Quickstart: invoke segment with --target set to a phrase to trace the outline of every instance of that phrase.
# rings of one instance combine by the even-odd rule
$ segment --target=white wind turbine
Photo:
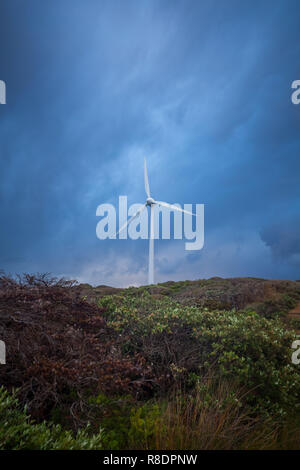
[[[194,216],[197,216],[191,212],[179,208],[175,205],[170,204],[165,202],[155,200],[151,197],[150,192],[147,169],[146,160],[144,158],[144,179],[145,189],[147,197],[145,204],[121,227],[117,233],[117,235],[129,225],[135,219],[148,207],[150,207],[150,226],[149,249],[149,253],[148,276],[148,284],[154,284],[154,206],[157,205],[161,206],[184,213]]]

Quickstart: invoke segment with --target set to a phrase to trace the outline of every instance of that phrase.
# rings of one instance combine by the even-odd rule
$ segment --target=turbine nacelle
[[[155,202],[153,198],[149,197],[148,197],[146,201],[146,205],[149,206],[153,205],[154,203],[155,205]]]

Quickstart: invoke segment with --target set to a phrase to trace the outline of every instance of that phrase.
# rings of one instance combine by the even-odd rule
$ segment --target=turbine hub
[[[147,197],[146,203],[149,207],[150,206],[154,204],[155,202],[153,198],[149,197],[148,199]]]

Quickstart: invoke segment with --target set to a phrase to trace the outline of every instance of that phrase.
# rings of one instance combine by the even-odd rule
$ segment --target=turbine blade
[[[117,235],[123,230],[136,218],[141,214],[146,207],[146,204],[144,204],[142,208],[141,208],[132,216],[127,221],[119,230],[116,234]]]
[[[193,216],[197,216],[197,214],[195,214],[189,211],[179,208],[175,205],[160,201],[155,201],[155,203],[164,207],[166,207],[170,209],[180,211],[178,212],[186,213]]]
[[[150,191],[148,177],[147,171],[146,158],[144,160],[144,176],[145,190],[148,198],[150,198]]]

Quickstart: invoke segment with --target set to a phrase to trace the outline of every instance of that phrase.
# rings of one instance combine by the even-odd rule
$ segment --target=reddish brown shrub
[[[39,419],[46,418],[54,406],[74,406],[74,401],[80,397],[84,390],[90,393],[104,392],[109,393],[129,392],[139,396],[148,393],[153,381],[151,368],[146,365],[142,356],[136,355],[129,357],[121,353],[120,339],[108,326],[102,316],[103,310],[81,298],[72,287],[74,283],[60,279],[51,278],[47,275],[27,276],[15,279],[2,275],[0,279],[0,338],[5,341],[7,350],[7,364],[0,367],[0,383],[10,388],[20,387],[19,397],[22,403],[27,405],[32,415]]]

